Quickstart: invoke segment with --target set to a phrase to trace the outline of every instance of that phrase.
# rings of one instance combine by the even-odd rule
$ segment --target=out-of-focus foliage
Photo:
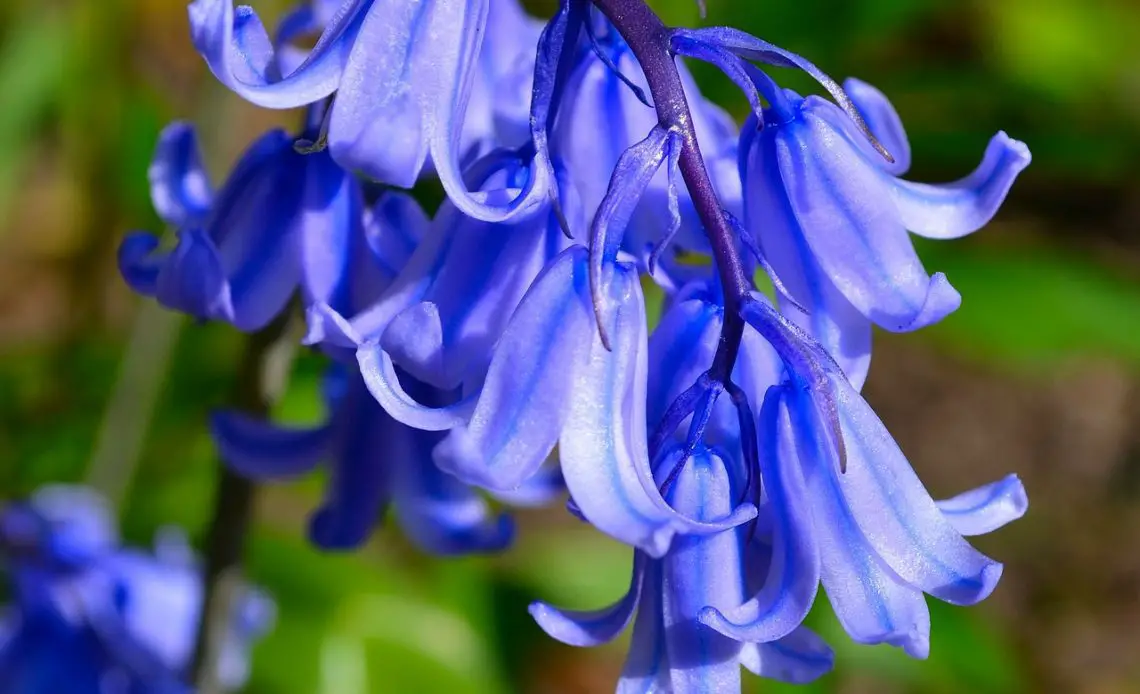
[[[993,602],[969,611],[932,603],[934,641],[929,662],[912,662],[891,649],[851,646],[823,610],[812,621],[839,648],[837,672],[803,692],[933,692],[1134,691],[1140,684],[1137,590],[1140,565],[1118,555],[1140,545],[1140,440],[1131,432],[1140,416],[1140,58],[1140,5],[1121,1],[801,0],[795,3],[709,0],[709,23],[733,24],[808,56],[838,79],[853,74],[880,86],[898,107],[912,137],[917,180],[955,179],[973,167],[991,133],[1002,128],[1031,145],[1035,159],[992,228],[959,243],[921,246],[930,269],[945,271],[964,296],[963,309],[919,336],[881,338],[868,393],[942,496],[980,483],[993,457],[1025,477],[1033,505],[1025,521],[981,545],[1011,563]],[[46,481],[79,481],[87,472],[138,307],[113,272],[113,248],[127,229],[157,227],[147,199],[145,170],[159,127],[170,118],[192,119],[202,127],[211,167],[220,171],[262,129],[296,115],[259,112],[216,86],[188,43],[184,3],[167,0],[5,0],[0,15],[0,497],[20,497]],[[607,692],[620,668],[622,646],[587,652],[552,644],[530,621],[524,607],[534,597],[585,607],[604,605],[624,590],[630,554],[557,510],[524,514],[519,545],[501,558],[443,562],[420,557],[390,531],[353,556],[325,556],[304,545],[302,529],[320,484],[306,479],[261,493],[248,570],[279,602],[279,627],[256,648],[250,692],[269,694]],[[164,324],[155,329],[182,331],[173,352],[140,350],[164,381],[153,403],[137,388],[122,396],[139,405],[127,428],[102,432],[109,445],[142,435],[142,454],[118,462],[133,479],[123,507],[125,534],[141,544],[162,524],[179,523],[200,539],[208,519],[215,463],[203,425],[206,411],[222,403],[233,381],[241,337],[226,327]],[[277,415],[288,421],[316,421],[319,358],[303,354]],[[696,72],[711,97],[742,116],[745,102],[725,79],[699,66]],[[701,22],[692,0],[656,0],[655,6],[673,23]],[[261,0],[267,21],[285,7],[283,0]],[[937,439],[962,445],[928,452],[921,443]],[[791,689],[751,681],[757,692]],[[924,408],[957,416],[922,418]],[[810,88],[788,74],[789,86]]]

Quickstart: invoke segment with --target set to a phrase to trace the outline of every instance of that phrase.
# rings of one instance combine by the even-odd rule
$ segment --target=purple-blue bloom
[[[339,303],[343,300],[345,268],[358,261],[349,240],[359,238],[364,216],[360,182],[337,166],[326,153],[300,154],[294,149],[294,139],[278,129],[265,134],[245,152],[220,190],[213,192],[201,162],[194,128],[177,122],[163,131],[150,171],[152,198],[161,218],[177,230],[177,241],[171,250],[163,250],[158,236],[141,231],[126,236],[119,248],[119,266],[125,280],[137,292],[197,318],[226,321],[245,331],[259,330],[279,314],[299,287],[306,303]]]
[[[969,234],[990,221],[1019,173],[1031,161],[1027,146],[1000,133],[993,137],[977,170],[961,180],[943,185],[913,183],[899,178],[910,166],[910,149],[899,117],[882,93],[860,80],[850,79],[843,86],[872,133],[895,159],[889,163],[871,145],[852,119],[832,102],[813,95],[805,99],[770,85],[765,95],[772,99],[761,126],[755,117],[745,124],[741,140],[741,175],[746,192],[745,224],[760,241],[771,264],[802,309],[790,304],[781,309],[823,343],[856,387],[862,386],[869,365],[872,322],[890,331],[910,331],[937,321],[958,307],[962,298],[941,273],[927,275],[907,234],[908,230],[929,238],[949,239]]]
[[[465,212],[482,219],[501,220],[527,211],[546,193],[545,168],[535,169],[539,179],[523,195],[518,188],[509,201],[488,198],[485,193],[471,193],[461,175],[465,141],[464,121],[476,74],[487,67],[504,70],[495,79],[511,80],[517,74],[515,57],[525,48],[533,49],[537,35],[520,20],[519,31],[487,32],[488,0],[344,0],[336,12],[327,16],[318,42],[299,66],[281,56],[252,7],[233,7],[233,0],[196,0],[189,6],[193,42],[219,80],[244,98],[263,107],[281,109],[305,106],[336,94],[322,129],[322,140],[340,166],[387,184],[411,187],[429,160],[454,203]],[[480,62],[486,33],[493,33],[496,53]],[[518,50],[508,50],[504,42],[517,42]],[[502,12],[497,21],[506,22],[511,13]]]
[[[210,430],[226,464],[243,475],[258,480],[284,479],[308,473],[323,461],[330,473],[324,504],[310,519],[309,535],[314,544],[326,549],[341,550],[358,548],[369,536],[389,505],[403,533],[423,551],[441,555],[499,551],[509,544],[514,530],[508,515],[494,512],[480,494],[434,466],[431,452],[443,437],[439,433],[414,429],[394,420],[370,395],[356,367],[334,366],[325,389],[329,416],[325,423],[309,428],[279,426],[235,412],[215,413]],[[429,403],[442,398],[441,391],[408,379],[409,389],[420,401]],[[560,491],[553,487],[550,496]]]
[[[657,560],[635,550],[631,583],[627,595],[611,607],[591,612],[570,612],[539,603],[531,605],[531,614],[549,635],[573,646],[594,646],[613,640],[637,614],[629,654],[616,691],[620,694],[655,691],[688,694],[740,691],[740,665],[758,675],[793,683],[810,682],[830,670],[833,660],[831,649],[813,633],[797,624],[787,635],[774,639],[751,641],[707,628],[701,617],[709,612],[734,608],[759,589],[768,573],[771,553],[747,525],[708,535],[681,535],[674,539],[667,554]],[[693,450],[666,497],[678,512],[701,522],[727,516],[741,492],[742,481],[732,479],[730,457],[719,451],[699,447]],[[662,461],[671,465],[676,456],[666,456]]]
[[[16,694],[179,694],[192,691],[185,683],[200,615],[203,589],[200,572],[189,546],[182,537],[168,531],[159,538],[153,553],[117,547],[117,530],[106,503],[90,489],[48,486],[38,492],[29,503],[13,504],[0,511],[0,553],[14,588],[15,601],[0,623],[0,676],[5,692]],[[246,588],[235,606],[219,664],[219,681],[229,690],[239,688],[248,676],[248,646],[272,625],[274,604],[258,591]]]

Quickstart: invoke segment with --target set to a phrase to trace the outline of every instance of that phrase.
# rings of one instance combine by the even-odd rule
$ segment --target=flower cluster
[[[739,692],[741,669],[790,682],[808,682],[832,668],[832,650],[802,625],[821,585],[845,630],[857,643],[890,643],[921,659],[930,651],[926,594],[957,605],[975,604],[993,591],[1003,568],[963,539],[995,529],[1025,513],[1025,493],[1015,475],[945,501],[934,501],[860,391],[869,367],[872,323],[890,331],[911,331],[942,319],[962,301],[944,275],[926,273],[907,234],[954,239],[986,224],[1030,158],[1025,145],[999,132],[972,174],[943,186],[905,181],[911,153],[899,117],[882,93],[858,79],[837,84],[804,58],[732,28],[668,29],[641,0],[566,0],[545,26],[511,0],[312,0],[287,16],[271,39],[254,11],[225,0],[194,0],[189,9],[194,43],[219,81],[249,101],[270,108],[306,107],[299,133],[270,132],[251,146],[216,193],[202,170],[192,129],[179,123],[164,131],[150,175],[155,206],[179,236],[169,251],[151,234],[130,235],[119,250],[123,275],[134,289],[176,309],[252,331],[266,325],[298,295],[309,326],[305,341],[333,358],[327,390],[328,422],[311,429],[284,428],[234,411],[215,414],[211,431],[227,463],[252,478],[288,477],[328,465],[330,493],[310,525],[312,541],[329,549],[357,547],[389,504],[404,532],[422,549],[443,554],[502,549],[511,540],[510,518],[491,511],[494,503],[538,505],[569,491],[568,510],[633,549],[633,575],[627,597],[600,612],[572,612],[537,603],[531,614],[552,637],[580,647],[609,641],[633,621],[633,643],[618,692]],[[710,62],[747,95],[752,113],[741,127],[699,93],[679,57]],[[797,68],[813,76],[831,97],[801,96],[776,84],[765,67]],[[398,188],[436,175],[448,197],[431,215]],[[665,293],[665,312],[651,332],[642,285],[649,278]],[[758,292],[753,278],[764,271],[775,288],[773,300]]]
[[[0,511],[0,553],[16,600],[0,620],[0,681],[11,694],[111,692],[126,694],[178,694],[192,691],[185,684],[202,607],[203,581],[188,543],[173,530],[160,536],[152,553],[118,547],[117,527],[104,499],[84,487],[43,487],[29,502],[12,504]],[[218,665],[217,679],[227,691],[241,688],[248,675],[248,649],[273,622],[274,606],[267,596],[248,588],[235,604]]]

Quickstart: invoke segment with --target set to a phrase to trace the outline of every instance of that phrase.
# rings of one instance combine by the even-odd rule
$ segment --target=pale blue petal
[[[763,488],[770,504],[772,543],[769,563],[764,583],[755,597],[740,606],[730,605],[724,610],[709,609],[701,613],[701,622],[739,641],[769,642],[789,634],[803,622],[815,599],[820,579],[821,563],[810,507],[802,502],[809,497],[803,477],[804,465],[800,458],[784,398],[784,389],[774,389],[765,394],[759,417],[758,434]]]
[[[962,298],[940,273],[928,277],[915,251],[891,197],[889,176],[867,163],[860,149],[830,122],[837,112],[836,106],[813,96],[804,101],[797,118],[775,130],[773,135],[762,133],[757,139],[763,147],[773,148],[766,159],[777,164],[793,215],[815,262],[843,295],[864,315],[883,328],[894,331],[910,331],[937,321],[957,308]]]
[[[312,103],[330,95],[338,88],[362,22],[375,0],[348,0],[329,24],[306,61],[283,79],[278,73],[272,46],[260,21],[251,8],[243,6],[234,11],[233,0],[195,0],[188,7],[194,46],[204,57],[211,70],[222,83],[249,101],[266,108],[293,108]]]
[[[318,302],[327,304],[342,312],[350,312],[379,293],[377,286],[383,279],[368,276],[368,266],[361,262],[368,255],[364,246],[363,213],[363,196],[358,179],[345,172],[331,160],[327,152],[317,152],[304,157],[304,175],[301,208],[295,224],[296,242],[300,246],[301,285],[306,306]]]
[[[900,578],[929,594],[954,604],[973,604],[987,597],[995,587],[1002,571],[1002,565],[979,553],[965,541],[937,507],[886,428],[861,396],[840,379],[836,379],[840,402],[840,418],[848,455],[847,470],[837,479],[853,517],[874,550]]]
[[[939,509],[956,531],[965,536],[974,536],[988,533],[1022,517],[1028,509],[1028,499],[1023,485],[1017,475],[1012,474],[996,482],[963,493],[949,499],[936,502]]]
[[[756,136],[757,120],[751,118],[744,126],[741,144],[741,173],[747,193],[744,205],[744,223],[759,242],[767,259],[795,301],[781,301],[781,312],[820,342],[856,387],[861,387],[869,370],[871,345],[871,322],[858,311],[839,290],[815,260],[789,202],[780,173],[771,161],[775,153],[770,139]],[[806,308],[805,312],[796,307],[796,303]]]
[[[470,422],[453,430],[435,454],[437,463],[466,481],[498,491],[516,488],[537,471],[553,449],[567,416],[574,379],[589,353],[594,326],[588,296],[587,250],[576,246],[564,252],[544,270],[520,304],[499,343]]]
[[[750,671],[758,676],[792,684],[807,684],[828,673],[834,665],[834,652],[820,637],[805,627],[800,627],[778,641],[743,644],[740,662]]]
[[[741,562],[740,539],[734,530],[707,535],[677,535],[667,557],[661,560],[664,592],[663,611],[670,668],[671,692],[693,694],[703,692],[734,692],[740,690],[739,642],[707,627],[697,617],[707,610],[726,609],[739,605],[745,598],[744,574]],[[722,457],[709,449],[698,448],[685,465],[670,490],[669,499],[678,512],[708,523],[728,514],[734,506],[734,491]]]
[[[428,144],[423,111],[440,95],[431,92],[424,73],[431,70],[431,55],[440,46],[451,43],[457,38],[452,35],[447,42],[422,40],[437,13],[445,12],[459,0],[425,0],[421,2],[369,3],[340,78],[341,87],[329,115],[328,144],[332,156],[343,167],[381,182],[406,188],[414,185],[427,158]],[[449,34],[459,28],[451,26]]]
[[[911,231],[929,238],[946,239],[961,237],[982,227],[994,216],[1020,172],[1026,168],[1032,159],[1029,150],[1025,143],[1012,139],[1002,131],[991,139],[981,163],[970,175],[953,183],[934,185],[892,180],[890,189],[903,224]]]
[[[599,610],[584,611],[562,610],[543,602],[532,603],[528,608],[531,615],[542,629],[553,638],[572,646],[591,647],[608,643],[618,636],[629,624],[639,603],[647,564],[650,560],[642,553],[635,550],[629,590],[617,603]]]
[[[664,694],[670,691],[670,677],[671,665],[666,639],[667,631],[664,619],[663,597],[665,588],[663,584],[663,569],[660,561],[646,560],[641,592],[632,637],[623,670],[615,694]]]
[[[381,406],[396,420],[408,426],[429,431],[440,431],[462,426],[471,418],[477,402],[475,395],[464,397],[451,404],[442,406],[424,405],[406,391],[401,382],[391,358],[377,343],[365,342],[358,348],[357,357],[360,370],[369,390]]]
[[[868,644],[887,643],[901,647],[912,657],[926,658],[930,647],[930,617],[922,591],[909,586],[890,569],[872,548],[853,516],[838,478],[835,458],[830,445],[819,440],[815,434],[817,414],[803,395],[797,395],[789,405],[790,425],[795,434],[810,498],[821,562],[821,582],[839,621],[854,641]]]
[[[333,441],[333,428],[329,425],[307,428],[295,428],[282,426],[235,411],[220,411],[211,415],[210,432],[222,458],[231,469],[245,477],[261,480],[287,479],[310,472],[329,454]]]
[[[637,275],[631,267],[613,267],[608,289],[612,309],[610,327],[612,350],[607,350],[594,332],[587,361],[576,374],[567,416],[559,443],[559,455],[566,484],[583,515],[597,528],[656,557],[664,554],[673,531],[716,533],[751,519],[756,513],[750,503],[726,510],[722,518],[694,518],[674,508],[661,497],[648,460],[645,412],[648,353],[643,297]]]
[[[213,201],[213,191],[207,174],[202,164],[196,133],[192,125],[176,121],[163,129],[148,171],[152,204],[161,219],[170,225],[179,227],[202,222],[209,211]]]

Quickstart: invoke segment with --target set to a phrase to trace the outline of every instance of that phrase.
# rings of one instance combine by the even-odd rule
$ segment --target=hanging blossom
[[[162,219],[177,231],[174,247],[166,250],[157,236],[144,232],[131,233],[122,241],[118,253],[120,271],[131,288],[169,308],[200,318],[227,322],[246,332],[262,328],[279,315],[299,288],[306,303],[336,303],[343,300],[345,269],[354,262],[349,243],[361,235],[363,199],[359,181],[340,168],[326,153],[300,154],[294,145],[296,139],[277,129],[262,136],[243,154],[221,189],[214,193],[202,164],[193,127],[179,122],[165,128],[149,171],[153,204]]]
[[[500,79],[525,89],[518,79],[518,57],[534,51],[537,35],[520,10],[495,11],[499,31],[487,31],[489,0],[344,0],[335,13],[311,11],[312,28],[321,28],[320,38],[302,61],[277,56],[280,51],[251,7],[233,7],[233,0],[194,0],[189,9],[193,43],[221,82],[244,98],[265,108],[286,109],[312,104],[336,94],[318,140],[341,166],[383,183],[410,188],[429,161],[454,203],[466,213],[487,220],[502,220],[528,211],[547,193],[549,166],[535,165],[532,185],[492,199],[483,192],[471,193],[461,175],[465,153],[464,122],[474,83],[497,84]],[[484,36],[489,34],[496,45],[484,49]],[[486,125],[486,101],[477,117]],[[523,122],[522,114],[510,114],[508,121]],[[291,47],[286,54],[294,59],[298,51]]]
[[[802,98],[789,90],[781,91],[759,74],[757,80],[772,104],[763,114],[763,128],[755,116],[743,127],[741,168],[746,190],[745,220],[799,306],[785,306],[784,312],[822,341],[857,387],[864,382],[869,365],[872,322],[890,331],[910,331],[932,324],[957,308],[962,299],[942,273],[926,274],[906,231],[937,239],[959,238],[980,228],[993,217],[1018,174],[1031,162],[1028,147],[1000,132],[993,137],[978,168],[962,180],[942,185],[914,183],[898,178],[910,168],[910,149],[901,121],[889,101],[875,87],[851,78],[843,86],[873,134],[894,159],[889,161],[874,150],[849,116],[831,102],[818,97]]]
[[[201,575],[190,548],[182,536],[170,530],[160,536],[152,553],[119,547],[115,524],[105,500],[86,488],[58,486],[42,488],[28,503],[12,504],[0,511],[0,553],[13,588],[15,601],[0,621],[0,680],[12,694],[121,692],[125,694],[179,694],[192,691],[185,683],[204,598]],[[245,588],[237,598],[221,650],[217,680],[229,691],[241,688],[248,676],[249,646],[272,625],[274,610],[273,601],[255,589]]]
[[[356,364],[331,366],[323,390],[329,415],[326,422],[312,428],[280,426],[234,411],[218,412],[213,417],[211,431],[223,458],[233,470],[253,479],[284,479],[306,474],[322,462],[331,470],[325,502],[310,520],[310,539],[321,548],[336,550],[358,548],[367,538],[390,504],[401,529],[420,549],[441,555],[497,551],[508,546],[514,528],[506,514],[494,514],[482,495],[440,470],[432,462],[432,451],[442,438],[442,434],[411,428],[393,419],[370,395]],[[344,284],[355,290],[340,308],[350,314],[374,301],[389,284],[428,231],[429,222],[413,199],[400,193],[387,193],[373,207],[351,253],[356,263],[344,277]],[[556,474],[548,474],[504,500],[521,505],[541,505],[562,491]],[[447,402],[448,392],[417,381],[405,373],[401,379],[417,400],[429,403]]]

